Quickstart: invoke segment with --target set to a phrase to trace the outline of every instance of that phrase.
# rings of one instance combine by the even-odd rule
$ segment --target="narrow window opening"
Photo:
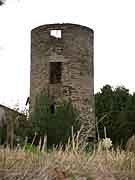
[[[53,114],[55,113],[55,108],[54,104],[51,104],[50,107],[50,113]]]
[[[56,38],[62,38],[62,31],[60,30],[50,30],[50,36],[52,36]]]
[[[60,62],[50,62],[50,83],[53,84],[61,83],[62,69],[62,63]]]

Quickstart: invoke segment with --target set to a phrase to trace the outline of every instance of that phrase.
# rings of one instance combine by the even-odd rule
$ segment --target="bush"
[[[31,116],[32,118],[33,129],[33,133],[37,132],[37,139],[39,140],[40,136],[42,139],[42,144],[45,134],[47,137],[47,146],[48,148],[52,148],[54,146],[62,145],[64,146],[67,142],[72,133],[71,132],[71,127],[73,127],[75,134],[80,127],[79,119],[78,121],[79,113],[73,106],[70,102],[63,101],[56,106],[55,109],[50,109],[53,107],[49,104],[49,100],[48,97],[44,94],[42,94],[38,96],[37,95],[35,109]]]

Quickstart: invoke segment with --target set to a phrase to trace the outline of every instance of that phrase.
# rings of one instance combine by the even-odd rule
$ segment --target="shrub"
[[[37,139],[39,140],[40,136],[42,139],[42,144],[45,134],[47,137],[47,146],[48,148],[52,148],[54,146],[60,145],[60,144],[64,146],[67,142],[72,133],[71,132],[71,127],[73,127],[75,134],[80,127],[79,119],[78,121],[79,113],[73,106],[70,102],[63,101],[57,105],[53,111],[53,113],[51,107],[52,106],[50,106],[48,97],[44,94],[40,94],[36,99],[36,103],[34,111],[31,116],[32,120],[33,128],[34,132],[32,133],[36,132],[37,134]]]

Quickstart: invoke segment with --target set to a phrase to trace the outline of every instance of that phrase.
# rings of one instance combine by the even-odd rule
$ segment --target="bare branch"
[[[0,0],[0,6],[1,6],[6,2],[4,0]]]

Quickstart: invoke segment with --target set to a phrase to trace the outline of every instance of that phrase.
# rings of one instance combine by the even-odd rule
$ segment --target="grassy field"
[[[126,152],[121,150],[114,151],[113,149],[109,150],[104,150],[99,146],[91,153],[85,152],[83,148],[79,148],[77,144],[73,143],[72,146],[67,145],[66,149],[63,152],[62,148],[52,150],[52,151],[48,152],[29,149],[25,150],[21,148],[16,149],[12,150],[0,148],[0,180],[135,180],[135,153]]]

